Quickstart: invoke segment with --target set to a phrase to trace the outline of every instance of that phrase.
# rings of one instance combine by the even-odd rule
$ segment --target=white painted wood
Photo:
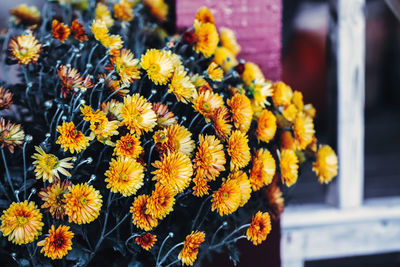
[[[309,260],[316,260],[352,256],[396,252],[400,252],[400,197],[395,198],[373,199],[366,201],[363,206],[353,208],[339,209],[335,207],[311,205],[297,206],[288,207],[282,217],[282,236],[281,243],[282,267],[298,266],[302,262]]]
[[[338,14],[332,18],[332,23],[336,23],[336,26],[331,27],[331,41],[336,52],[337,95],[338,115],[338,137],[337,135],[338,148],[339,168],[338,177],[330,197],[328,197],[328,201],[342,208],[356,207],[362,204],[363,199],[364,175],[363,167],[364,157],[364,112],[365,84],[364,80],[365,76],[365,13],[364,15],[365,0],[334,0],[331,7],[335,9],[331,14]]]

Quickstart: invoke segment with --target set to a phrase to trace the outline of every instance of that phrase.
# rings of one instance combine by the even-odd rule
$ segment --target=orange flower
[[[198,96],[194,99],[193,104],[194,109],[200,113],[207,118],[210,119],[214,113],[217,108],[225,106],[222,97],[215,93],[213,93],[211,89],[209,90],[206,89],[201,91]]]
[[[42,219],[42,215],[34,202],[25,200],[24,202],[12,203],[9,208],[3,211],[3,214],[0,219],[1,221],[1,225],[0,229],[4,237],[8,236],[8,240],[18,245],[27,244],[34,241],[41,233],[43,225]]]
[[[67,94],[75,94],[75,88],[77,88],[84,92],[85,91],[89,88],[93,87],[93,85],[90,80],[90,76],[88,74],[85,79],[81,76],[77,69],[65,66],[66,65],[61,65],[59,69],[57,71],[58,75],[62,82],[62,86],[61,90],[65,98]]]
[[[192,233],[186,237],[186,239],[184,242],[184,246],[180,253],[179,252],[178,259],[182,261],[182,265],[185,265],[192,266],[196,259],[197,259],[198,249],[200,246],[205,240],[205,234],[204,232],[196,231],[192,231]]]
[[[313,140],[314,133],[315,133],[313,121],[311,117],[307,116],[303,113],[299,113],[295,120],[295,122],[293,128],[295,135],[296,144],[297,144],[300,149],[305,149]]]
[[[122,0],[118,3],[114,4],[113,8],[114,10],[114,14],[115,18],[120,19],[124,21],[131,21],[133,18],[133,10],[129,3],[123,0]]]
[[[271,230],[271,221],[270,216],[267,212],[263,213],[259,210],[253,217],[251,224],[247,230],[246,235],[247,235],[247,239],[253,243],[254,245],[258,245],[262,243],[267,237]]]
[[[293,136],[291,132],[292,131],[287,130],[283,130],[280,137],[281,141],[281,148],[283,149],[287,149],[296,150],[296,144]]]
[[[137,243],[139,245],[144,249],[148,251],[149,250],[151,249],[157,240],[157,236],[149,233],[144,233],[139,236],[135,238],[135,240]]]
[[[92,185],[84,184],[79,184],[77,185],[73,185],[69,187],[70,192],[64,195],[65,199],[66,207],[65,205],[66,213],[69,218],[69,222],[73,222],[77,224],[84,224],[89,223],[93,221],[99,216],[102,203],[102,197],[99,191],[95,189]]]
[[[46,210],[51,213],[52,217],[63,220],[65,213],[65,206],[64,197],[69,191],[69,186],[71,186],[71,182],[68,180],[64,180],[62,183],[59,179],[54,183],[49,185],[37,194],[44,202],[41,207],[41,208]]]
[[[191,138],[192,134],[185,127],[178,124],[174,124],[164,128],[163,130],[157,131],[154,135],[154,141],[161,144],[158,147],[161,152],[163,153],[180,151],[186,155],[190,156],[195,147],[195,143]]]
[[[156,115],[152,108],[152,104],[144,98],[138,94],[135,94],[131,96],[126,96],[124,99],[124,104],[121,109],[121,117],[123,118],[122,125],[125,125],[129,129],[131,133],[135,133],[139,136],[144,132],[151,131],[156,125]]]
[[[86,35],[85,30],[82,24],[79,23],[77,19],[75,19],[74,21],[73,19],[71,26],[71,30],[74,34],[75,39],[79,40],[81,42],[88,40],[88,36]]]
[[[274,179],[273,183],[267,187],[266,186],[265,193],[266,198],[268,201],[268,205],[271,210],[272,210],[272,214],[275,218],[279,218],[282,213],[283,213],[284,209],[284,200],[280,186],[277,183],[277,179]]]
[[[252,187],[254,191],[258,190],[262,187],[271,183],[274,176],[276,170],[276,166],[275,161],[270,152],[266,149],[258,149],[257,153],[253,159],[253,167],[250,176],[250,180]]]
[[[134,159],[138,158],[143,151],[140,140],[136,135],[132,135],[128,133],[124,136],[121,137],[116,143],[116,144],[113,155],[133,158]]]
[[[0,86],[0,110],[7,109],[11,106],[13,102],[12,97],[13,97],[13,93],[12,93],[8,90]]]
[[[211,119],[212,119],[213,123],[214,131],[215,129],[216,133],[221,140],[225,140],[230,136],[231,132],[232,125],[228,123],[229,117],[228,109],[225,107],[221,107],[216,109]]]
[[[151,13],[159,20],[163,22],[164,21],[167,19],[168,13],[168,5],[163,1],[165,0],[143,0],[144,5],[148,7],[149,8]]]
[[[124,196],[130,196],[136,194],[136,193],[144,183],[143,184],[144,176],[144,169],[142,165],[132,158],[122,157],[118,157],[117,160],[113,159],[111,160],[109,169],[105,173],[107,185],[111,192],[118,193],[122,194]]]
[[[111,62],[112,66],[119,75],[124,86],[125,85],[129,85],[135,80],[139,80],[140,78],[140,73],[139,60],[135,58],[133,53],[130,50],[126,49],[122,49],[119,55],[112,57],[111,58]]]
[[[317,153],[316,154],[316,160],[313,164],[313,170],[317,174],[318,178],[319,183],[328,183],[337,175],[338,169],[338,160],[336,155],[334,151],[330,146],[326,145],[321,145],[323,146],[320,146]]]
[[[268,110],[264,109],[261,113],[259,118],[257,122],[257,128],[256,132],[257,136],[258,139],[267,143],[273,138],[274,138],[277,128],[276,118],[272,112]]]
[[[233,181],[237,183],[238,184],[241,191],[241,198],[240,205],[238,206],[242,207],[247,203],[251,196],[252,189],[251,186],[249,179],[246,173],[242,171],[236,171],[236,172],[229,174],[228,179]]]
[[[64,43],[68,38],[71,32],[70,28],[68,26],[61,22],[55,19],[54,19],[52,23],[52,36],[57,39],[61,42]]]
[[[252,120],[253,114],[253,110],[251,104],[251,102],[249,98],[243,94],[236,93],[232,98],[227,100],[227,103],[229,107],[230,105],[232,116],[232,120],[236,128],[245,133],[247,132],[250,127]]]
[[[193,188],[193,195],[199,197],[201,197],[209,194],[210,186],[209,188],[208,182],[205,178],[196,176],[193,180],[193,181],[195,184],[195,186]]]
[[[53,260],[57,259],[61,259],[68,254],[68,251],[72,249],[72,241],[71,241],[74,236],[73,232],[69,231],[70,227],[68,226],[60,225],[57,229],[52,225],[48,235],[45,239],[37,243],[38,246],[43,246],[40,253],[44,253],[45,256],[49,257]]]
[[[276,82],[273,86],[274,91],[272,96],[273,102],[275,106],[285,106],[290,104],[293,95],[293,91],[292,90],[289,86],[282,82]]]
[[[197,20],[195,20],[194,25],[196,40],[195,46],[193,47],[194,49],[197,53],[201,53],[207,58],[211,57],[214,54],[219,42],[219,37],[218,33],[214,24],[210,23],[204,23],[200,22]]]
[[[158,221],[157,218],[156,218],[151,215],[146,213],[147,210],[146,205],[147,207],[148,198],[150,198],[146,195],[141,195],[137,197],[136,197],[129,211],[133,214],[132,218],[133,224],[137,227],[146,231],[149,231],[158,225]]]
[[[41,17],[41,13],[36,6],[28,6],[25,4],[21,4],[11,9],[10,10],[10,14],[14,15],[16,18],[16,23],[18,24],[21,22],[26,25],[31,25],[38,24],[40,23],[42,19]]]
[[[290,187],[291,186],[297,181],[298,175],[298,163],[299,161],[294,151],[292,150],[284,149],[281,151],[280,166],[281,174],[283,183]]]
[[[169,187],[176,193],[182,192],[189,186],[193,172],[192,164],[189,157],[181,152],[179,151],[177,152],[164,154],[159,162],[158,160],[152,164],[157,169],[151,173],[156,176],[152,179],[156,180],[162,184]]]
[[[235,180],[226,180],[221,186],[218,190],[213,193],[212,204],[212,211],[216,210],[219,214],[221,216],[235,212],[239,207],[241,203],[242,199],[241,188]]]
[[[146,208],[146,212],[154,217],[159,219],[163,219],[166,216],[172,211],[173,211],[173,206],[175,203],[174,192],[168,187],[157,183],[153,192],[152,191],[152,195],[148,198]]]
[[[215,21],[213,16],[211,12],[207,7],[203,6],[200,8],[199,8],[196,14],[195,19],[199,21],[199,22],[206,23],[210,23],[215,24]]]
[[[248,145],[248,139],[247,135],[238,130],[235,130],[229,138],[228,141],[228,147],[227,151],[231,158],[230,165],[231,171],[246,167],[247,166],[249,162],[251,157],[250,153],[250,149]]]
[[[88,138],[80,131],[77,130],[73,122],[63,122],[62,126],[57,126],[57,130],[60,134],[60,135],[57,140],[56,143],[61,145],[61,149],[62,148],[66,151],[69,149],[71,153],[78,153],[85,149],[88,146],[89,142]]]
[[[225,155],[223,150],[223,146],[220,142],[215,136],[203,135],[199,135],[199,143],[198,150],[196,153],[196,157],[194,160],[194,166],[196,173],[196,177],[203,178],[207,181],[213,180],[219,176],[220,172],[225,171],[225,167],[224,166],[226,162]]]

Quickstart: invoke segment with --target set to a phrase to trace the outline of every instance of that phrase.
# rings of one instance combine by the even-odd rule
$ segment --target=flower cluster
[[[75,1],[58,0],[62,8],[52,9],[53,4],[47,3],[42,12],[33,7],[21,5],[11,10],[13,31],[6,38],[9,52],[4,51],[7,64],[17,64],[23,81],[6,81],[6,86],[0,88],[0,111],[15,104],[16,116],[0,119],[0,144],[5,170],[5,183],[1,185],[1,196],[9,205],[0,218],[2,235],[15,244],[31,244],[26,252],[34,265],[36,260],[45,265],[47,260],[75,260],[75,264],[88,264],[94,259],[126,265],[132,261],[142,261],[143,265],[169,266],[174,264],[193,265],[202,252],[233,244],[244,236],[255,245],[262,243],[271,231],[271,222],[282,214],[284,203],[281,188],[295,185],[299,176],[299,166],[308,159],[313,160],[313,168],[320,183],[328,183],[336,176],[338,162],[334,151],[327,145],[318,145],[313,124],[315,110],[311,104],[304,104],[302,94],[282,82],[269,82],[256,64],[236,59],[241,48],[231,30],[217,27],[210,11],[205,6],[197,12],[193,25],[182,34],[169,37],[163,27],[168,17],[168,6],[163,0]],[[128,253],[147,257],[124,257],[108,259],[98,251],[108,247],[114,241],[113,248],[124,256]],[[165,245],[173,240],[183,241],[173,246]],[[42,253],[45,257],[37,257],[31,253]],[[65,257],[71,250],[75,252],[70,258]],[[53,12],[62,12],[60,16],[52,16]],[[227,219],[232,223],[228,228]]]

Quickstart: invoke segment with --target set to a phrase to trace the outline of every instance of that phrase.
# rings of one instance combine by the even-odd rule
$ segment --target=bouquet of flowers
[[[272,82],[266,79],[256,64],[235,59],[240,49],[233,32],[225,27],[217,30],[212,13],[205,6],[197,12],[193,25],[181,35],[169,36],[164,28],[168,19],[168,7],[163,0],[131,0],[109,1],[60,0],[47,2],[41,12],[35,7],[21,5],[11,9],[10,27],[2,33],[2,80],[0,90],[0,140],[2,163],[0,186],[1,226],[1,250],[20,265],[72,265],[77,266],[115,264],[134,266],[156,266],[193,265],[196,259],[227,247],[234,261],[238,260],[235,244],[239,239],[247,239],[255,245],[262,243],[271,231],[271,221],[279,217],[285,207],[281,187],[290,187],[297,182],[299,166],[307,160],[314,160],[313,167],[320,183],[329,183],[337,173],[337,156],[328,145],[317,145],[313,122],[315,110],[311,104],[303,104],[302,94],[282,82]]]

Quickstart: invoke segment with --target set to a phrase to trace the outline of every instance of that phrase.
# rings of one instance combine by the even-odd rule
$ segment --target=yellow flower
[[[111,99],[110,101],[102,103],[101,108],[108,118],[115,120],[121,121],[122,119],[121,115],[120,117],[121,106],[122,108],[122,103],[114,99]]]
[[[257,153],[253,159],[253,165],[250,176],[250,180],[253,190],[256,191],[262,187],[271,184],[276,170],[276,166],[275,161],[270,152],[266,149],[258,149]]]
[[[294,104],[290,104],[286,106],[285,106],[282,111],[282,115],[284,116],[287,121],[292,122],[294,121],[297,116],[299,110],[298,110]]]
[[[152,164],[157,169],[151,173],[155,175],[153,179],[166,186],[170,187],[176,193],[182,192],[189,186],[193,172],[192,164],[189,157],[181,152],[179,150],[178,152],[170,153],[163,155],[160,161],[157,161]]]
[[[316,160],[313,164],[313,170],[317,174],[318,178],[318,180],[321,184],[324,183],[328,183],[337,175],[338,169],[338,160],[336,155],[334,151],[330,146],[326,145],[323,145],[319,147],[319,148],[316,155]]]
[[[34,202],[25,200],[24,202],[12,203],[9,208],[3,211],[3,215],[0,217],[1,223],[0,229],[3,235],[4,236],[8,236],[8,240],[18,245],[27,244],[34,241],[41,233],[43,225],[42,219],[42,215],[37,207]]]
[[[141,65],[143,69],[147,71],[148,77],[157,85],[166,85],[172,76],[174,71],[174,67],[173,62],[170,55],[166,51],[162,51],[155,49],[148,49],[144,55],[142,55],[141,61]]]
[[[146,231],[150,231],[151,230],[158,225],[158,219],[147,213],[146,214],[147,209],[148,208],[146,208],[149,197],[146,195],[141,195],[136,197],[130,209],[130,211],[132,214],[132,221],[135,226]]]
[[[144,183],[143,184],[144,176],[144,167],[134,159],[125,157],[118,157],[117,160],[113,159],[111,160],[109,169],[105,173],[107,185],[106,187],[110,188],[110,192],[119,193],[126,197],[136,194],[136,193]]]
[[[122,81],[125,85],[128,85],[132,83],[132,81],[141,79],[140,78],[140,73],[139,60],[134,58],[134,55],[130,50],[126,49],[122,49],[120,55],[116,57],[112,57],[111,60],[112,65],[113,65],[115,70],[119,75]]]
[[[195,261],[196,261],[198,252],[198,249],[200,246],[205,240],[205,234],[204,232],[196,231],[192,231],[191,235],[186,236],[186,240],[184,242],[184,246],[180,253],[179,252],[178,259],[182,261],[182,265],[185,265],[192,266]]]
[[[68,226],[60,225],[56,230],[53,224],[49,230],[49,235],[43,240],[37,243],[38,246],[43,246],[40,253],[44,253],[44,255],[52,259],[52,260],[61,259],[68,254],[68,251],[72,249],[72,241],[71,241],[74,236],[73,232],[69,231],[70,227]]]
[[[154,190],[149,198],[148,198],[146,206],[146,212],[152,216],[158,219],[162,219],[169,214],[173,210],[173,206],[175,203],[175,196],[173,190],[166,186],[157,183]]]
[[[6,125],[6,121],[4,118],[0,118],[0,142],[1,148],[7,147],[11,153],[14,153],[14,148],[17,146],[21,146],[24,142],[25,135],[23,129],[21,129],[21,125],[19,124],[14,124],[9,121],[8,121]]]
[[[149,233],[144,233],[139,236],[135,238],[135,240],[137,243],[139,245],[144,249],[147,251],[151,249],[157,240],[157,236]]]
[[[65,152],[69,149],[71,153],[75,153],[76,152],[78,153],[85,149],[88,146],[89,142],[88,138],[80,131],[77,130],[73,122],[63,122],[62,126],[57,126],[57,130],[60,134],[60,135],[57,140],[56,143],[61,145],[61,148],[63,148]]]
[[[152,104],[144,98],[138,94],[133,94],[135,95],[124,97],[124,105],[122,106],[120,115],[123,118],[122,125],[124,125],[129,129],[131,133],[135,133],[139,136],[144,132],[148,132],[152,130],[156,125],[156,115],[152,108]]]
[[[282,183],[287,185],[289,187],[293,185],[297,180],[298,176],[298,159],[294,151],[292,150],[284,149],[281,151],[280,162],[280,168],[282,180]]]
[[[196,14],[195,19],[200,22],[205,23],[210,23],[215,24],[215,21],[213,16],[211,12],[207,7],[203,6],[199,8]]]
[[[42,50],[42,46],[34,36],[30,33],[28,34],[22,34],[12,39],[9,44],[9,49],[12,55],[11,57],[17,60],[21,64],[27,65],[29,64],[36,63]]]
[[[257,80],[263,80],[265,79],[263,74],[258,65],[255,64],[251,62],[247,62],[246,64],[245,62],[244,70],[241,76],[246,85],[248,85],[248,86],[255,82]]]
[[[301,111],[302,109],[303,111],[304,106],[303,99],[303,95],[302,93],[298,91],[294,91],[291,102],[295,105],[297,109]]]
[[[180,151],[186,155],[190,156],[195,147],[195,142],[191,139],[192,133],[185,128],[185,127],[178,124],[174,124],[164,128],[163,130],[157,131],[154,135],[154,141],[161,144],[158,147],[163,153]]]
[[[156,114],[157,118],[157,125],[160,127],[164,127],[169,126],[173,124],[177,123],[176,118],[174,113],[169,111],[168,108],[168,106],[160,103],[154,103],[153,105],[153,109]]]
[[[101,20],[94,20],[91,27],[91,30],[94,35],[95,39],[101,42],[107,38],[108,38],[108,30],[107,26],[105,22]]]
[[[289,86],[282,82],[277,82],[273,84],[273,97],[272,95],[273,102],[276,107],[279,106],[285,106],[290,104],[293,95],[293,91],[292,90]]]
[[[242,196],[241,189],[238,183],[234,180],[228,180],[223,182],[221,186],[218,190],[213,193],[212,204],[212,211],[216,210],[219,214],[221,216],[230,214],[234,212],[238,209],[240,205],[242,200]]]
[[[229,136],[231,134],[231,130],[232,126],[228,123],[229,119],[229,115],[228,110],[226,107],[220,107],[215,110],[215,111],[211,118],[214,124],[214,129],[221,140],[226,140]]]
[[[299,113],[295,120],[293,128],[295,135],[296,144],[297,144],[300,149],[305,149],[313,140],[314,132],[315,134],[314,126],[312,118],[307,116],[303,113]]]
[[[100,41],[105,48],[112,49],[121,49],[123,45],[123,42],[121,36],[117,35],[112,35],[108,36],[108,34],[105,39],[103,39]]]
[[[223,71],[221,68],[219,68],[217,64],[213,62],[212,62],[207,69],[207,74],[211,80],[216,81],[222,81],[224,72]]]
[[[237,170],[243,168],[247,166],[250,160],[251,155],[250,154],[250,149],[248,145],[248,138],[246,134],[239,131],[240,130],[235,130],[231,135],[228,140],[228,147],[227,151],[231,158],[230,165],[231,171]]]
[[[59,172],[64,175],[68,177],[72,175],[64,168],[73,168],[73,164],[70,162],[73,158],[58,159],[55,155],[51,154],[46,154],[43,149],[39,146],[35,146],[35,150],[39,153],[34,153],[32,158],[36,160],[32,163],[35,167],[35,171],[36,179],[43,178],[43,181],[48,181],[52,184],[56,179],[60,179]]]
[[[230,50],[224,47],[217,47],[215,51],[214,57],[213,60],[215,63],[222,67],[222,69],[226,72],[238,64],[238,62],[234,55],[232,54]]]
[[[264,108],[267,105],[269,105],[267,98],[273,95],[272,84],[272,83],[263,79],[256,79],[249,87],[249,89],[253,97],[253,104],[256,106]]]
[[[304,113],[309,117],[314,118],[316,114],[316,111],[313,105],[311,104],[306,104],[308,105],[304,105],[303,110]]]
[[[128,133],[127,135],[121,137],[116,143],[116,144],[113,155],[115,155],[119,157],[129,157],[134,159],[138,158],[143,151],[140,140],[139,139],[136,135],[132,135]]]
[[[220,142],[215,136],[205,135],[199,135],[199,140],[198,151],[196,152],[196,156],[194,160],[194,166],[196,173],[196,177],[204,178],[209,181],[214,180],[218,177],[221,172],[226,171],[224,166],[226,162],[225,155],[223,150],[223,146]]]
[[[230,105],[232,115],[232,119],[234,124],[237,129],[245,133],[249,130],[252,120],[253,114],[253,110],[249,98],[243,94],[237,93],[232,97],[232,98],[227,100],[227,103],[229,107]]]
[[[71,185],[69,189],[71,191],[65,195],[65,199],[66,207],[65,205],[66,213],[69,218],[69,222],[73,222],[77,224],[86,224],[91,222],[95,220],[99,215],[102,204],[102,197],[99,191],[95,189],[92,185],[84,184]]]
[[[134,17],[132,8],[128,2],[124,0],[120,0],[119,3],[114,4],[113,9],[115,18],[120,19],[124,21],[131,21],[133,18]]]
[[[161,21],[165,21],[167,19],[168,13],[168,5],[163,1],[165,0],[143,0],[144,5],[148,7],[149,8],[151,13],[158,19]]]
[[[277,128],[276,118],[272,112],[268,110],[264,109],[261,113],[259,118],[257,122],[257,127],[256,134],[258,139],[267,143],[274,138]]]
[[[67,40],[71,32],[71,31],[67,24],[66,26],[64,23],[57,21],[59,20],[54,19],[52,23],[52,36],[56,39],[63,43]]]
[[[44,189],[37,194],[44,202],[40,208],[47,210],[54,217],[58,219],[63,219],[65,214],[65,208],[64,195],[69,192],[69,187],[72,183],[68,180],[64,180],[62,183],[59,179],[54,183],[49,185]]]
[[[186,71],[184,71],[184,67],[182,66],[178,66],[180,67],[176,68],[171,80],[171,82],[168,86],[168,92],[170,93],[174,93],[174,94],[179,102],[180,101],[184,103],[188,103],[195,97],[197,93],[195,87],[188,76],[187,75]]]
[[[204,90],[200,92],[198,96],[194,99],[193,104],[194,109],[200,113],[208,119],[212,117],[214,113],[217,108],[224,107],[224,102],[221,96],[216,93],[213,93],[212,90]]]
[[[253,216],[251,224],[247,230],[246,235],[247,235],[247,239],[253,243],[254,245],[258,245],[262,243],[267,237],[271,230],[271,221],[270,216],[267,212],[263,213],[259,211]]]
[[[100,20],[104,22],[108,29],[109,28],[114,25],[114,21],[112,18],[111,13],[108,9],[106,5],[101,3],[97,3],[95,10],[95,20]]]
[[[42,18],[41,17],[41,13],[36,6],[28,6],[25,4],[20,4],[10,10],[10,14],[14,15],[17,19],[17,23],[21,22],[24,24],[28,25],[32,25],[40,23]]]
[[[219,30],[220,34],[220,38],[222,46],[226,48],[235,56],[240,52],[241,48],[239,44],[237,42],[234,32],[230,29],[223,27],[222,26]]]
[[[251,194],[252,190],[250,181],[246,173],[242,171],[235,171],[237,172],[230,173],[228,177],[228,179],[233,181],[237,183],[240,189],[241,193],[241,200],[239,206],[242,207],[247,203],[251,196]]]
[[[218,33],[214,24],[210,23],[203,23],[196,20],[195,19],[194,25],[196,40],[197,40],[195,44],[194,49],[197,53],[201,53],[207,58],[211,57],[214,53],[217,47],[219,40],[219,38]]]

